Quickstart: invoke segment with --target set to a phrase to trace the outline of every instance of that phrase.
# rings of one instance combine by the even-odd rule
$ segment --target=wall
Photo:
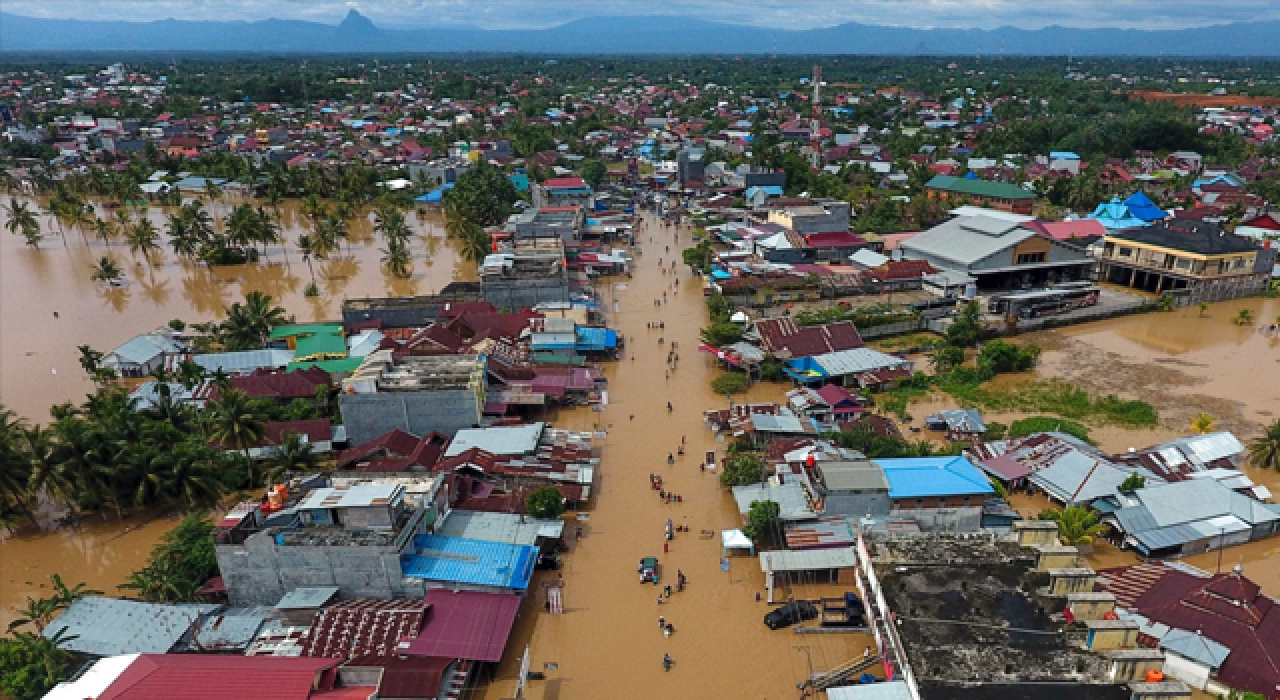
[[[307,586],[337,586],[341,597],[397,598],[422,596],[426,593],[420,582],[405,578],[401,570],[398,550],[393,547],[323,546],[277,546],[269,533],[259,533],[249,538],[243,546],[219,545],[216,550],[220,571],[226,584],[230,602],[234,605],[272,605],[291,589]]]
[[[891,511],[891,515],[910,518],[917,522],[922,531],[976,531],[981,529],[982,505],[940,508],[899,508],[895,507]]]
[[[1166,675],[1180,680],[1195,688],[1204,689],[1208,682],[1210,673],[1209,668],[1201,664],[1176,654],[1166,652],[1163,670]]]
[[[479,423],[483,402],[483,392],[478,396],[476,391],[464,388],[441,391],[387,392],[364,394],[339,394],[339,405],[350,444],[358,446],[394,429],[400,429],[419,436],[426,435],[434,430],[451,437],[460,429],[473,427]]]
[[[826,494],[823,516],[863,517],[869,514],[873,516],[887,516],[890,512],[890,502],[887,491],[878,491],[864,490],[860,493],[849,490],[831,491]]]
[[[569,302],[568,277],[562,274],[556,277],[539,279],[502,279],[493,281],[485,280],[482,284],[484,299],[504,311],[512,312],[531,307],[542,302]]]

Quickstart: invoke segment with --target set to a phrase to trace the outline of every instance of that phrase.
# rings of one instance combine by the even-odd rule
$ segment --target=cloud
[[[383,28],[416,28],[432,26],[474,26],[496,29],[539,28],[593,16],[657,16],[686,17],[784,29],[804,29],[853,22],[921,28],[993,28],[1004,26],[1039,28],[1050,26],[1167,29],[1196,27],[1230,22],[1280,19],[1280,2],[1272,0],[758,0],[749,4],[724,0],[664,0],[657,2],[603,0],[28,0],[4,0],[3,10],[25,16],[138,21],[162,19],[225,20],[299,19],[335,24],[352,8],[362,13]]]

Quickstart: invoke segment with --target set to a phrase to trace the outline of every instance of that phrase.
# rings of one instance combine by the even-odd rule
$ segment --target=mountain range
[[[410,29],[381,29],[353,9],[338,26],[298,20],[224,21],[189,21],[170,19],[142,22],[36,18],[0,12],[0,52],[55,51],[350,53],[457,53],[464,52],[562,54],[747,54],[1022,55],[1229,56],[1280,57],[1280,21],[1263,21],[1178,30],[1093,29],[1050,27],[1039,29],[916,29],[853,23],[807,30],[778,30],[671,16],[600,17],[577,20],[547,29],[494,30],[466,27]]]

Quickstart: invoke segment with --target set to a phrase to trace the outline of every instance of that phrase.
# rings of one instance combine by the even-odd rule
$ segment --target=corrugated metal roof
[[[402,568],[405,576],[443,582],[521,589],[527,588],[538,549],[532,546],[509,544],[435,535],[419,535],[414,538],[415,554],[402,557]]]
[[[909,368],[913,365],[910,361],[866,347],[857,348],[819,355],[812,358],[829,376],[840,376],[890,368]]]
[[[901,681],[891,681],[827,688],[826,693],[828,700],[912,700],[912,696],[905,682]]]
[[[300,587],[287,592],[278,602],[275,607],[282,610],[319,608],[325,604],[339,592],[339,587],[333,586],[318,586],[316,587]]]
[[[496,513],[453,510],[446,517],[443,522],[437,525],[436,533],[445,536],[522,545],[535,545],[539,537],[550,538],[558,538],[562,536],[564,527],[564,520],[548,520],[532,518],[508,513]]]
[[[837,568],[849,568],[856,565],[856,555],[852,547],[840,548],[801,550],[788,550],[765,552],[759,554],[762,571],[801,571]]]
[[[478,448],[495,455],[533,454],[537,449],[546,424],[541,422],[515,426],[502,426],[459,430],[444,453],[444,457],[455,457],[472,448]]]
[[[369,482],[334,487],[318,488],[308,493],[305,499],[295,507],[300,510],[365,507],[391,505],[401,499],[405,486],[394,483]]]
[[[963,457],[935,457],[929,458],[886,459],[874,460],[882,468],[889,484],[890,499],[960,496],[967,495],[987,495],[995,493],[989,479]]]
[[[47,639],[61,630],[75,637],[63,645],[65,649],[97,656],[107,656],[136,653],[166,653],[175,646],[190,629],[198,617],[218,610],[222,606],[211,604],[163,604],[98,597],[86,597],[78,600],[45,628],[43,634]]]
[[[882,468],[875,462],[866,459],[865,461],[828,461],[819,463],[818,467],[828,489],[832,491],[849,490],[888,490],[889,483]]]
[[[1160,648],[1174,653],[1215,669],[1219,668],[1226,660],[1231,651],[1228,647],[1222,645],[1198,633],[1179,629],[1175,629],[1168,632],[1161,641]]]
[[[733,495],[740,511],[744,515],[749,512],[751,503],[757,501],[773,501],[780,505],[779,519],[784,521],[789,520],[801,520],[815,518],[816,514],[800,484],[796,482],[789,482],[781,485],[766,483],[733,487]]]

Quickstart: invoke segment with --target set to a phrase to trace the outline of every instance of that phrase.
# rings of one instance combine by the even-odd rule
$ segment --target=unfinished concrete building
[[[425,326],[435,322],[454,303],[483,301],[484,296],[479,283],[454,283],[447,285],[440,294],[409,297],[373,298],[343,300],[342,313],[344,326],[349,330],[364,324],[376,324],[383,328],[409,328]]]
[[[564,247],[561,238],[528,238],[514,240],[502,250],[486,257],[479,270],[484,299],[503,311],[518,311],[546,302],[569,303],[569,278],[565,263]]]
[[[350,443],[359,445],[397,429],[420,437],[435,432],[452,437],[458,430],[474,427],[480,423],[486,396],[486,359],[479,355],[450,355],[393,357],[390,350],[380,350],[368,356],[363,364],[342,383],[339,405]]]
[[[555,207],[539,209],[530,209],[512,216],[509,222],[509,227],[516,239],[555,238],[565,242],[580,240],[585,222],[585,216],[581,207]]]

